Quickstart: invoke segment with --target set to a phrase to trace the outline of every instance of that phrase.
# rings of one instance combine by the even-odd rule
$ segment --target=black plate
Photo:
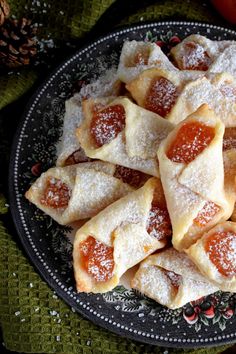
[[[173,35],[184,39],[188,34],[199,33],[215,40],[236,39],[236,32],[226,29],[207,24],[203,24],[180,22],[164,22],[143,24],[118,30],[109,34],[86,46],[57,68],[55,72],[49,77],[32,98],[26,110],[16,135],[12,150],[10,170],[10,203],[15,224],[21,240],[30,258],[40,273],[52,288],[69,304],[80,313],[95,323],[120,335],[146,343],[178,347],[195,347],[221,344],[236,341],[236,294],[224,293],[219,292],[191,303],[177,310],[170,310],[141,295],[137,292],[118,287],[112,292],[98,295],[88,294],[77,294],[75,290],[71,262],[71,251],[72,247],[66,235],[71,229],[58,225],[42,212],[27,202],[23,195],[29,186],[41,172],[46,170],[55,163],[55,146],[61,134],[65,100],[70,97],[77,86],[96,78],[104,71],[117,64],[123,41],[129,39],[156,41],[162,40],[167,48],[173,41]]]

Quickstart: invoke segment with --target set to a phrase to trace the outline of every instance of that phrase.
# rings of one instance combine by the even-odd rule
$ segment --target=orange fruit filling
[[[116,138],[117,135],[124,129],[125,125],[125,111],[123,105],[116,105],[110,106],[99,111],[94,111],[93,116],[90,127],[90,133],[93,140],[96,146],[100,147]]]
[[[168,149],[166,154],[169,159],[174,162],[183,163],[189,163],[195,159],[211,142],[214,138],[215,134],[214,128],[199,122],[186,122],[179,129],[175,138],[170,145]]]
[[[155,190],[154,195],[152,202],[151,208],[149,212],[149,216],[147,222],[147,226],[146,228],[148,233],[159,240],[161,240],[172,235],[172,228],[170,219],[169,215],[164,198],[164,197],[159,200],[157,200],[157,190],[156,192]]]
[[[236,128],[234,127],[228,127],[230,128],[225,128],[225,130],[223,140],[223,149],[224,151],[236,148]]]
[[[209,257],[211,261],[222,275],[227,276],[236,276],[236,233],[232,231],[223,231],[221,232],[217,232],[213,234],[208,237],[205,243],[205,250]]]
[[[169,112],[170,112],[172,108],[175,103],[178,96],[177,88],[172,82],[167,79],[163,77],[153,78],[145,99],[145,108],[153,112],[158,114],[163,117],[166,117]]]
[[[40,202],[44,205],[55,209],[60,208],[66,208],[69,202],[71,195],[71,191],[69,187],[59,179],[52,177],[47,180],[43,195],[41,198]]]
[[[96,240],[93,236],[88,236],[86,240],[81,242],[79,248],[83,265],[86,271],[93,277],[95,281],[100,282],[104,282],[108,280],[112,277],[114,268],[113,248],[108,246],[101,242]]]
[[[84,162],[88,162],[92,160],[84,154],[86,153],[84,151],[81,147],[75,151],[70,155],[68,157],[65,162],[65,166],[71,165]]]
[[[220,210],[220,207],[213,202],[211,201],[207,202],[206,202],[204,206],[200,211],[197,216],[193,221],[196,224],[200,227],[203,227],[207,225],[214,217]]]
[[[128,184],[136,188],[140,187],[147,179],[147,176],[143,173],[139,171],[128,168],[123,166],[117,165],[116,168],[114,175],[114,177],[121,179],[123,182]]]
[[[149,54],[149,50],[140,50],[142,51],[138,51],[135,55],[133,60],[136,67],[137,64],[138,65],[146,65],[148,64]]]
[[[201,45],[197,44],[193,42],[190,42],[185,44],[185,54],[182,60],[182,70],[197,70],[204,71],[208,70],[209,66],[211,65],[212,61],[208,54]]]
[[[182,276],[175,273],[176,272],[165,270],[167,269],[162,269],[163,272],[167,278],[170,282],[175,291],[177,292],[180,285],[181,277]]]

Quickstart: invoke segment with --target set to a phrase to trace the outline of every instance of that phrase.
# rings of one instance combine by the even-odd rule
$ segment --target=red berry
[[[188,316],[184,313],[183,314],[184,319],[190,324],[193,324],[197,322],[198,318],[198,314],[194,312],[192,315]]]
[[[170,38],[169,42],[172,46],[176,45],[181,42],[181,39],[179,37],[175,36],[174,36]]]
[[[161,48],[165,46],[167,44],[164,42],[159,40],[159,41],[154,42],[157,44],[155,45],[157,45]]]
[[[210,308],[204,311],[203,311],[206,317],[209,318],[213,318],[215,314],[215,311],[213,306],[210,307]]]
[[[231,318],[233,316],[234,312],[232,309],[228,308],[227,308],[223,314],[223,317],[227,319]]]
[[[41,163],[37,163],[31,167],[31,171],[34,176],[39,177],[41,173],[42,168],[41,167]]]

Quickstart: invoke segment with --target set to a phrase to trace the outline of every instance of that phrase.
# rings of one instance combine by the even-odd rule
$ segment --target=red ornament
[[[214,5],[217,10],[225,19],[233,24],[236,24],[236,0],[223,0],[225,1],[219,0],[212,0],[213,5]]]

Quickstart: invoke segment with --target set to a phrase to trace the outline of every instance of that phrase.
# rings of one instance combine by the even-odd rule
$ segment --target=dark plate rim
[[[17,204],[15,196],[14,174],[15,158],[17,147],[17,145],[26,117],[39,94],[43,89],[51,78],[58,75],[65,64],[78,55],[85,49],[107,39],[112,35],[113,36],[118,35],[120,31],[125,31],[131,29],[135,30],[157,26],[162,27],[172,25],[205,27],[227,32],[236,35],[236,31],[229,28],[208,23],[195,21],[163,21],[159,22],[153,21],[146,21],[118,27],[116,29],[103,34],[92,40],[90,40],[72,54],[65,59],[53,70],[49,73],[30,98],[19,121],[17,129],[12,142],[9,167],[8,172],[8,194],[11,213],[16,230],[22,245],[33,266],[42,279],[45,280],[52,290],[56,291],[57,295],[66,302],[67,306],[75,307],[76,311],[87,319],[91,321],[95,324],[113,333],[125,338],[134,340],[137,342],[173,348],[190,348],[213,347],[232,343],[236,342],[236,332],[234,339],[226,338],[219,340],[218,338],[214,343],[208,342],[196,343],[194,344],[186,341],[184,344],[176,342],[176,343],[171,342],[139,335],[111,325],[88,311],[86,311],[84,307],[80,305],[79,310],[77,310],[78,304],[68,293],[64,291],[61,287],[55,280],[51,278],[49,273],[45,271],[44,266],[36,256],[34,251],[29,241],[25,236],[25,232],[21,222],[20,216],[17,208]]]

